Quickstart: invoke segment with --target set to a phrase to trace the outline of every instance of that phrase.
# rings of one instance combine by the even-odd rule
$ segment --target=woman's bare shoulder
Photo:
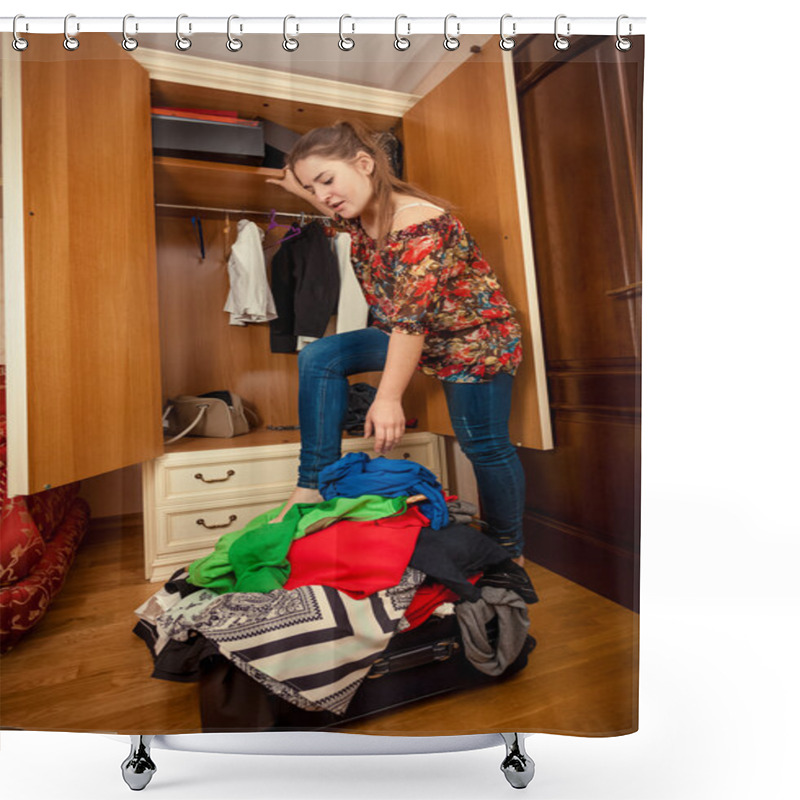
[[[392,221],[392,230],[395,231],[439,217],[443,214],[445,210],[417,197],[409,196],[403,196],[398,198],[395,205],[397,210]]]

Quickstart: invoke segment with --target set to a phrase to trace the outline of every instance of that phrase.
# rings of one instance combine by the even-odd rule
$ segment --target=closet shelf
[[[156,203],[201,207],[262,210],[266,212],[273,209],[289,212],[316,212],[312,206],[281,188],[265,181],[270,177],[281,177],[282,170],[167,157],[154,157],[154,190]],[[205,216],[214,216],[214,212],[207,212]]]

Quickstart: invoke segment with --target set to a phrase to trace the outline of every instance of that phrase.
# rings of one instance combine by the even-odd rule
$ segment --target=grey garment
[[[465,500],[456,499],[446,503],[451,523],[458,523],[469,524],[473,521],[478,512],[477,506]]]
[[[512,591],[484,585],[481,592],[481,599],[474,602],[464,602],[457,604],[455,608],[467,659],[481,672],[493,676],[500,676],[522,651],[530,624],[526,603],[519,595]],[[488,638],[485,626],[496,614],[498,618],[499,636],[494,649]]]

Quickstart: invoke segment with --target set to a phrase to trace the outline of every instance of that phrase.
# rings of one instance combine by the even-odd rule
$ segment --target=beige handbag
[[[251,429],[246,416],[246,411],[255,417],[254,412],[244,407],[241,398],[232,392],[219,391],[197,396],[181,395],[168,400],[162,419],[164,428],[174,434],[164,442],[170,444],[188,435],[196,436],[228,438],[246,433]]]

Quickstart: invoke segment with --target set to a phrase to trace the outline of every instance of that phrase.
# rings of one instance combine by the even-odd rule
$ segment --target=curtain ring
[[[287,33],[287,24],[290,19],[295,19],[297,18],[291,15],[284,16],[283,34],[284,40],[282,44],[283,48],[288,52],[293,52],[297,50],[299,46],[299,40]],[[298,30],[299,32],[299,25]]]
[[[444,33],[445,37],[443,43],[444,48],[449,51],[455,51],[460,45],[459,39],[457,38],[460,31],[460,23],[456,22],[456,36],[451,36],[448,32],[448,23],[450,19],[454,18],[458,15],[453,14],[449,14],[445,17],[444,26]]]
[[[512,14],[504,14],[500,20],[500,38],[499,45],[502,50],[509,51],[515,46],[515,40],[512,38],[504,35],[504,23],[506,19],[512,18]],[[516,26],[515,22],[512,22],[512,36],[516,34]]]
[[[629,19],[628,15],[621,15],[617,18],[616,31],[617,40],[615,45],[618,50],[622,52],[625,52],[631,49],[632,43],[629,39],[622,37],[620,33],[620,24],[622,19]],[[628,22],[628,35],[630,35],[632,31],[632,25]]]
[[[554,29],[555,36],[554,45],[556,50],[563,51],[569,48],[570,44],[568,40],[560,35],[558,31],[558,24],[560,19],[566,19],[567,15],[561,14],[556,16],[555,20]],[[570,36],[570,23],[567,21],[567,36]]]
[[[131,52],[138,48],[138,40],[127,35],[127,22],[129,19],[136,18],[131,13],[124,16],[122,24],[122,38],[121,45],[124,50]]]
[[[400,36],[398,31],[400,19],[408,19],[407,15],[398,15],[395,19],[395,38],[394,47],[399,51],[406,51],[410,46],[410,39]],[[408,33],[410,36],[410,24],[408,24]]]
[[[242,40],[233,37],[231,31],[231,22],[235,19],[239,19],[239,17],[235,15],[228,16],[227,27],[227,38],[226,47],[231,52],[237,52],[242,49],[243,45]]]
[[[17,21],[20,19],[25,19],[24,15],[19,14],[14,17],[12,27],[13,38],[12,45],[13,48],[18,51],[23,51],[28,47],[29,43],[26,39],[20,37],[17,31]]]
[[[185,51],[189,49],[192,44],[191,40],[181,34],[180,27],[181,19],[188,18],[188,14],[179,14],[176,20],[176,36],[177,36],[175,44],[176,48],[181,51]],[[191,23],[189,27],[191,29]]]
[[[66,50],[73,51],[79,47],[79,42],[77,38],[70,36],[68,32],[68,23],[71,18],[76,18],[76,14],[69,14],[65,16],[64,27],[64,40],[63,45]],[[79,24],[76,29],[79,30]]]
[[[341,50],[345,51],[349,51],[353,49],[355,45],[355,41],[352,38],[344,37],[343,32],[343,23],[345,19],[353,19],[350,15],[345,14],[340,17],[339,24],[339,40],[338,45]],[[353,26],[353,32],[354,30],[354,24]]]

